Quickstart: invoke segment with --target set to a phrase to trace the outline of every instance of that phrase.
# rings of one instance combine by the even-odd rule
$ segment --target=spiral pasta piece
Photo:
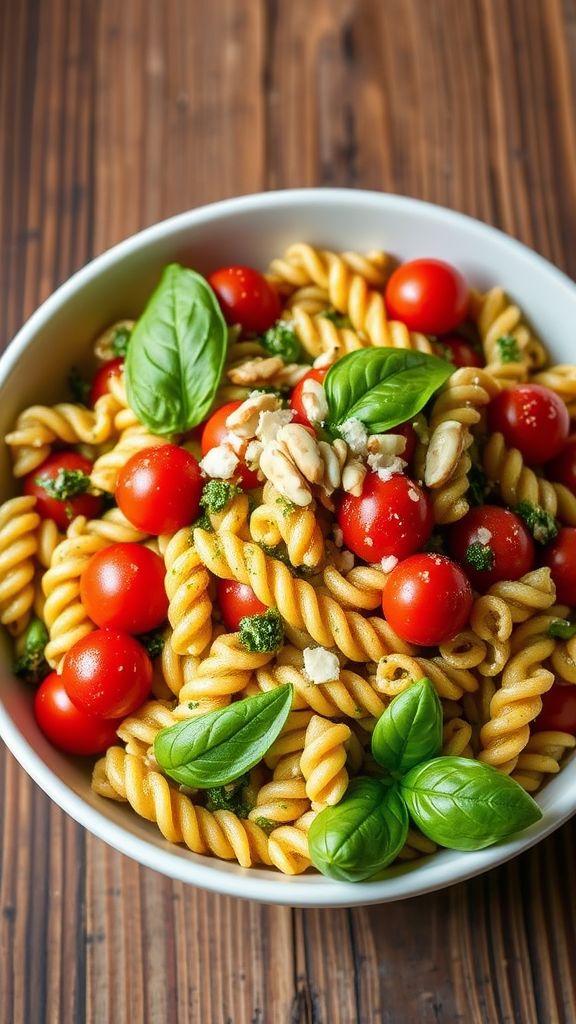
[[[315,817],[316,812],[312,810],[307,812],[292,825],[284,825],[275,829],[270,833],[268,841],[268,853],[271,863],[284,874],[295,875],[304,872],[311,864],[307,835],[311,824]]]
[[[269,823],[282,824],[294,822],[310,809],[310,802],[307,795],[305,781],[301,775],[293,776],[287,773],[286,777],[276,777],[265,784],[258,790],[256,804],[250,811],[248,816],[249,820],[259,825],[268,827]]]
[[[291,311],[294,326],[294,330],[302,345],[309,355],[316,358],[324,353],[332,354],[335,361],[347,353],[370,345],[369,341],[351,328],[338,326],[329,318],[321,314],[311,315],[303,304],[294,304]]]
[[[0,622],[7,627],[15,635],[23,632],[27,625],[35,597],[34,577],[35,569],[35,560],[39,547],[38,531],[41,519],[35,510],[36,500],[33,496],[23,496],[6,500],[0,507]]]
[[[449,480],[441,486],[431,491],[434,519],[438,525],[447,525],[457,521],[465,516],[469,509],[469,503],[466,496],[469,489],[469,481],[468,476],[471,466],[471,458],[465,450],[461,456]]]
[[[300,767],[305,780],[305,791],[312,804],[312,809],[320,809],[324,806],[337,804],[345,794],[348,784],[348,773],[346,769],[347,751],[345,745],[351,737],[351,729],[344,723],[336,723],[315,714],[311,719],[306,731],[305,744],[300,761]]]
[[[476,367],[462,367],[452,373],[434,401],[430,418],[430,426],[433,431],[441,423],[448,421],[456,421],[469,428],[478,424],[481,417],[481,411],[500,392],[500,386],[490,373]]]
[[[440,698],[447,700],[458,700],[465,693],[472,693],[478,689],[478,680],[468,670],[450,665],[441,657],[427,658],[415,657],[399,654],[389,654],[380,659],[377,668],[375,685],[378,691],[391,698],[402,692],[414,682],[426,677],[432,682]]]
[[[93,445],[98,445],[109,439],[113,431],[113,423],[108,403],[99,399],[94,410],[70,403],[61,403],[54,406],[35,405],[26,409],[18,416],[14,430],[7,434],[5,439],[12,452],[14,476],[20,477],[32,471],[42,463],[50,453],[51,445],[57,440],[71,445],[81,442]]]
[[[324,539],[315,512],[308,508],[303,508],[293,505],[282,498],[268,481],[264,489],[263,503],[254,510],[250,518],[250,533],[254,541],[272,547],[284,541],[286,545],[290,562],[295,566],[305,565],[310,568],[316,567],[324,557]],[[226,530],[226,526],[222,524],[222,532]]]
[[[572,637],[569,641],[558,641],[551,656],[551,665],[558,678],[564,682],[572,685],[576,684],[576,638]]]
[[[383,590],[386,582],[386,574],[380,569],[369,566],[357,566],[344,575],[333,566],[326,566],[322,576],[324,584],[331,595],[345,608],[356,608],[364,610],[372,610],[381,607]],[[405,643],[398,637],[398,650],[409,649]]]
[[[567,753],[576,747],[576,736],[560,731],[543,731],[532,735],[519,757],[511,777],[529,792],[536,792],[548,776],[556,774],[560,771],[561,762]]]
[[[554,604],[556,597],[556,590],[549,567],[542,567],[531,571],[515,581],[501,581],[494,584],[489,588],[487,595],[501,599],[507,605],[510,616],[514,624],[523,622],[539,611],[544,611]]]
[[[317,714],[326,718],[345,717],[363,722],[367,719],[379,719],[385,708],[385,703],[370,682],[357,673],[346,669],[341,670],[338,682],[322,684],[312,684],[302,671],[302,660],[300,656],[300,666],[288,665],[279,665],[263,668],[256,671],[256,682],[259,689],[265,692],[279,685],[290,683],[294,689],[294,709],[310,708]]]
[[[211,812],[205,808],[194,804],[190,798],[174,788],[163,775],[149,767],[142,757],[129,754],[121,747],[110,747],[105,756],[105,774],[109,784],[142,817],[157,824],[163,836],[172,843],[184,843],[193,853],[210,854],[226,860],[237,860],[241,866],[248,867],[255,863],[269,864],[268,839],[264,831],[252,822],[240,819],[230,811],[222,810]]]
[[[210,578],[192,543],[191,529],[185,526],[168,541],[164,554],[166,569],[165,586],[169,601],[168,618],[172,628],[170,643],[176,653],[182,655],[196,655],[202,652],[210,640],[212,627],[212,603],[208,591]]]
[[[542,367],[546,362],[546,354],[542,344],[524,321],[520,309],[509,301],[501,287],[495,287],[483,295],[474,295],[472,307],[475,312],[486,360],[490,367],[490,372],[497,373],[500,366],[504,369],[511,366],[517,367],[518,381],[526,380],[524,372]],[[512,337],[516,341],[520,354],[520,363],[507,364],[503,363],[498,340],[502,337]]]
[[[410,828],[407,836],[406,843],[398,855],[398,861],[410,861],[435,853],[438,848],[436,844],[414,828]]]
[[[388,649],[386,640],[391,631],[385,621],[377,618],[366,619],[358,613],[344,609],[330,596],[317,593],[308,581],[295,578],[283,563],[266,555],[257,545],[243,542],[233,535],[224,533],[216,536],[197,528],[194,532],[194,542],[200,558],[213,574],[221,578],[234,579],[250,585],[259,599],[269,607],[275,606],[286,621],[297,628],[306,629],[317,643],[327,647],[335,646],[354,661],[378,660]]]
[[[114,447],[100,456],[94,463],[91,474],[91,483],[97,489],[110,493],[114,493],[119,472],[131,456],[138,452],[150,447],[156,447],[169,443],[169,439],[152,434],[146,426],[136,425],[123,430]]]
[[[163,729],[174,725],[176,721],[171,708],[166,702],[156,700],[147,702],[130,715],[125,718],[117,730],[117,735],[126,745],[126,752],[137,755],[143,756],[153,744],[158,733]]]
[[[273,653],[257,653],[248,651],[240,642],[238,633],[219,635],[211,645],[208,656],[201,661],[192,679],[184,684],[179,694],[180,704],[207,698],[222,698],[226,705],[234,694],[239,693],[249,685],[253,673],[273,659]]]
[[[501,685],[490,701],[490,718],[480,731],[482,749],[478,755],[479,759],[496,767],[505,774],[510,774],[516,766],[518,757],[530,739],[530,724],[540,713],[542,706],[541,695],[550,689],[554,681],[554,675],[543,667],[543,663],[552,653],[555,643],[551,638],[541,637],[513,656],[504,668]]]
[[[274,772],[274,778],[282,778],[300,776],[300,758],[304,746],[307,727],[313,715],[312,710],[292,710],[289,715],[280,734],[267,752],[264,758],[265,764]],[[259,692],[257,687],[255,693]]]
[[[484,470],[489,480],[497,486],[504,501],[514,509],[522,500],[541,507],[555,517],[558,509],[558,499],[556,485],[538,476],[530,467],[526,466],[519,450],[507,447],[503,435],[496,431],[489,438],[484,448],[483,457]]]
[[[221,512],[208,514],[212,528],[215,532],[230,532],[239,535],[244,539],[248,539],[248,524],[250,516],[250,504],[248,496],[244,493],[233,496]]]
[[[473,757],[473,752],[471,744],[472,736],[472,725],[461,718],[455,717],[446,722],[443,727],[443,735],[442,754],[446,756]]]
[[[313,284],[325,290],[328,286],[330,269],[334,261],[340,261],[355,274],[363,279],[374,288],[383,288],[391,269],[391,261],[389,255],[379,250],[374,250],[364,255],[359,253],[346,251],[338,254],[327,250],[319,250],[306,243],[295,243],[288,248],[283,258],[273,260],[268,272],[277,281],[287,284],[293,288],[300,288]]]
[[[115,322],[104,329],[96,339],[93,344],[93,351],[94,355],[99,362],[105,363],[117,357],[118,353],[115,349],[113,344],[118,332],[123,331],[131,332],[136,322],[129,319],[123,319]]]

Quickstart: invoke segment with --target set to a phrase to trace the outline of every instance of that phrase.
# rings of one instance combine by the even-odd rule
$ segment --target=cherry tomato
[[[228,324],[240,324],[245,331],[260,333],[270,328],[280,316],[281,306],[278,294],[261,273],[251,267],[243,266],[229,266],[217,270],[208,276],[208,280],[217,297],[225,318]]]
[[[469,289],[465,280],[458,270],[443,261],[435,259],[418,259],[402,264],[391,276],[386,287],[385,300],[389,317],[401,321],[411,330],[434,335],[446,334],[460,325],[467,315],[469,303]]]
[[[338,513],[338,523],[343,535],[344,544],[359,557],[370,562],[379,562],[383,557],[393,556],[400,559],[418,550],[429,538],[433,525],[433,514],[430,499],[418,484],[399,473],[384,481],[375,473],[368,473],[365,479],[361,496],[356,497],[347,493],[343,496]]]
[[[117,543],[93,555],[81,576],[80,585],[81,600],[90,618],[101,628],[107,627],[133,634],[144,633],[156,628],[167,618],[168,600],[164,585],[165,568],[163,560],[151,550],[137,543]]]
[[[562,527],[553,542],[545,548],[542,557],[542,563],[550,567],[553,580],[556,586],[556,593],[557,601],[562,604],[576,605],[576,527]]]
[[[576,736],[576,686],[555,684],[552,688],[542,695],[542,709],[535,722],[533,728],[533,732],[551,731],[562,731]]]
[[[52,744],[69,754],[80,755],[93,755],[101,753],[117,742],[116,730],[120,724],[121,719],[112,720],[95,717],[90,715],[72,703],[64,687],[62,679],[56,672],[51,672],[41,683],[36,692],[34,702],[34,714],[39,727]]]
[[[228,629],[235,633],[239,628],[240,619],[246,616],[261,614],[267,611],[267,607],[257,597],[249,585],[229,580],[219,580],[217,586],[217,598],[224,622]]]
[[[456,335],[447,335],[438,339],[435,346],[437,353],[440,357],[449,360],[456,368],[469,367],[484,367],[485,361],[472,344],[463,338]]]
[[[510,511],[496,506],[485,505],[470,510],[467,515],[448,529],[448,544],[451,555],[459,562],[475,588],[482,592],[497,581],[518,579],[533,568],[535,560],[535,550],[532,538],[521,519]],[[468,551],[471,545],[476,546],[476,550]],[[485,563],[485,568],[477,566]]]
[[[203,480],[198,462],[190,452],[175,445],[166,445],[144,449],[132,456],[119,473],[115,494],[117,503],[124,514],[135,527],[151,534],[173,533],[192,522],[198,516]]]
[[[389,574],[383,593],[382,603],[384,616],[400,637],[409,642],[421,645],[437,645],[452,638],[466,625],[472,608],[473,596],[469,581],[457,564],[445,556],[434,554],[416,554],[399,563]]]
[[[491,431],[498,431],[502,433],[507,444],[518,449],[527,464],[542,464],[558,455],[563,448],[568,437],[570,425],[570,417],[565,404],[554,392],[544,386],[533,384],[520,384],[503,390],[493,399],[488,407],[488,426]]]
[[[305,380],[323,381],[328,371],[327,369],[312,369],[304,375],[291,392],[290,401],[290,405],[295,414],[292,422],[313,428],[313,426],[306,414],[302,400],[302,396]]]
[[[92,406],[94,406],[99,398],[108,393],[109,387],[109,382],[112,378],[121,376],[124,368],[124,358],[119,356],[104,363],[97,371],[92,382],[89,399]]]
[[[63,685],[71,701],[81,710],[90,715],[107,719],[124,717],[137,709],[146,699],[150,691],[153,670],[151,661],[143,646],[127,633],[106,629],[92,632],[75,644],[65,656],[61,676]]]
[[[217,409],[210,417],[204,427],[201,439],[201,449],[203,457],[211,450],[224,442],[229,432],[226,426],[226,418],[241,405],[242,401],[235,401],[226,404]],[[252,489],[259,486],[261,482],[258,478],[257,472],[251,469],[241,460],[236,470],[235,477],[245,489]]]
[[[547,464],[547,469],[546,474],[549,479],[555,482],[559,482],[568,488],[572,493],[576,494],[576,434],[572,434],[568,439],[564,447],[559,454]]]
[[[35,511],[44,519],[52,519],[61,530],[66,530],[76,516],[83,515],[89,519],[98,518],[103,506],[102,497],[84,492],[62,498],[52,497],[39,481],[44,481],[57,492],[67,494],[67,475],[80,473],[89,476],[92,470],[92,462],[74,451],[60,451],[52,454],[39,466],[24,478],[23,494],[34,496],[37,500]],[[74,485],[73,477],[68,477],[71,489]]]

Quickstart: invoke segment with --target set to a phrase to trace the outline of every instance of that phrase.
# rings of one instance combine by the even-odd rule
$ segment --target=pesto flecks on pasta
[[[140,318],[110,324],[91,342],[95,377],[80,384],[85,401],[25,407],[5,439],[12,457],[15,493],[0,508],[0,621],[13,637],[15,672],[36,688],[35,713],[41,731],[65,753],[94,756],[93,788],[98,797],[120,801],[191,852],[294,875],[315,868],[336,879],[368,879],[394,861],[416,862],[442,845],[477,850],[529,825],[540,813],[531,798],[559,770],[576,745],[576,438],[568,436],[576,413],[576,366],[554,365],[519,306],[497,286],[482,295],[454,268],[436,259],[399,264],[386,251],[334,252],[295,242],[262,273],[247,266],[220,267],[207,277],[175,264],[168,266]],[[485,810],[475,820],[474,801],[496,807],[501,797],[511,809],[507,825]],[[442,798],[443,814],[415,798],[423,785]],[[462,784],[472,804],[468,819],[461,818],[457,795]]]

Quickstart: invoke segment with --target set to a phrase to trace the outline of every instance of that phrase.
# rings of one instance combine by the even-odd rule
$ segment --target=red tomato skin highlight
[[[398,474],[385,481],[381,480],[376,473],[368,473],[364,482],[362,493],[358,498],[346,493],[342,498],[338,511],[338,524],[343,534],[344,545],[359,557],[369,562],[379,562],[383,557],[393,556],[400,559],[412,554],[429,539],[433,526],[433,511],[430,499],[420,486],[408,477]]]
[[[103,507],[101,496],[84,493],[65,500],[50,497],[42,486],[36,483],[36,478],[44,476],[54,480],[60,468],[71,471],[79,470],[89,476],[92,470],[92,463],[83,456],[73,451],[53,452],[41,465],[24,477],[23,494],[37,497],[35,509],[42,519],[52,519],[61,530],[66,530],[74,517],[82,515],[89,519],[98,518]]]
[[[572,434],[567,440],[565,446],[556,457],[547,463],[546,474],[547,478],[552,481],[560,483],[567,487],[572,493],[576,494],[576,434]]]
[[[503,580],[516,580],[533,568],[535,563],[535,547],[531,536],[521,519],[509,510],[494,506],[484,505],[470,510],[464,517],[448,528],[448,546],[451,555],[461,566],[476,590],[483,592],[494,583]],[[466,560],[466,551],[471,544],[480,543],[479,533],[486,528],[492,535],[487,545],[494,554],[494,564],[491,570],[477,570]]]
[[[77,642],[65,656],[61,676],[64,687],[72,703],[89,715],[108,719],[125,717],[142,705],[150,692],[153,670],[151,661],[141,644],[127,633],[105,629],[93,632]]]
[[[408,642],[425,646],[435,646],[452,638],[467,624],[472,607],[473,597],[469,581],[458,565],[445,556],[434,554],[416,554],[399,563],[389,574],[383,593],[382,604],[384,616],[400,637]]]
[[[124,357],[119,356],[108,361],[99,368],[93,378],[89,398],[90,403],[93,407],[99,398],[108,393],[109,389],[109,382],[112,378],[121,376],[124,368]]]
[[[550,567],[553,581],[556,587],[556,599],[558,603],[576,606],[576,527],[562,527],[553,542],[544,549],[541,559],[542,564]]]
[[[194,521],[198,516],[202,489],[204,481],[198,462],[190,452],[175,445],[168,444],[161,446],[148,448],[134,454],[120,471],[116,487],[116,500],[123,513],[134,526],[149,534],[173,533]]]
[[[164,562],[156,553],[137,543],[119,543],[110,546],[93,555],[81,576],[80,585],[81,600],[90,618],[101,628],[107,627],[133,634],[145,633],[155,629],[167,619],[168,599],[164,586],[165,570]]]
[[[231,632],[238,631],[241,619],[246,616],[250,616],[265,613],[269,608],[259,600],[250,586],[236,581],[220,579],[217,584],[217,598],[224,623]]]
[[[215,293],[227,323],[231,324],[240,324],[245,331],[260,333],[265,331],[274,324],[280,315],[281,309],[280,299],[277,292],[261,273],[253,268],[241,264],[217,269],[209,275],[208,281]]]
[[[206,422],[203,428],[201,438],[201,450],[204,457],[210,450],[224,442],[228,433],[225,422],[229,415],[242,405],[242,401],[235,401],[226,404],[217,409]],[[241,460],[232,479],[245,489],[249,490],[260,486],[261,482],[258,477],[257,472],[252,470]]]
[[[541,696],[542,708],[533,725],[533,732],[554,731],[561,731],[576,736],[576,685],[562,685],[556,682],[548,691]]]
[[[535,384],[520,384],[503,390],[490,401],[487,412],[489,430],[502,433],[507,444],[518,449],[521,453],[525,462],[530,465],[541,465],[558,455],[562,450],[569,435],[570,419],[565,403],[551,389]]]
[[[317,368],[319,369],[312,369],[304,375],[292,390],[290,398],[290,406],[294,413],[294,417],[292,422],[314,429],[313,425],[306,415],[302,401],[302,396],[305,380],[313,380],[322,383],[328,371],[327,369]]]
[[[101,719],[87,714],[72,703],[65,690],[61,678],[56,672],[52,672],[42,682],[36,691],[34,701],[34,714],[40,729],[53,745],[71,755],[90,756],[100,754],[117,742],[116,731],[122,720]]]
[[[461,324],[466,317],[469,305],[469,288],[464,278],[457,269],[442,260],[432,259],[418,259],[406,263],[397,268],[391,276],[386,287],[385,300],[389,318],[401,321],[411,330],[433,335],[447,334]]]

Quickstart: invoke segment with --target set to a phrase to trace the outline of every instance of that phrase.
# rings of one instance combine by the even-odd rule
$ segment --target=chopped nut
[[[293,387],[309,372],[309,366],[304,364],[299,364],[292,363],[283,366],[281,370],[270,378],[270,383],[276,386],[280,387],[284,386]]]
[[[281,428],[287,425],[292,421],[294,414],[293,410],[289,409],[280,409],[272,411],[261,412],[256,430],[256,435],[264,444],[276,439],[278,433]]]
[[[281,403],[278,397],[272,394],[257,394],[246,399],[237,409],[230,413],[225,422],[226,429],[242,437],[249,438],[255,435],[261,413],[275,411],[281,409]]]
[[[376,434],[369,437],[367,443],[367,449],[369,453],[392,456],[397,456],[403,454],[406,446],[406,439],[403,435],[385,434]]]
[[[342,472],[342,487],[344,491],[355,496],[361,496],[363,485],[367,472],[367,467],[357,460],[352,460],[347,463]]]
[[[312,503],[312,496],[309,486],[290,458],[275,440],[264,447],[260,457],[260,468],[268,480],[272,482],[278,492],[300,507],[304,507]]]
[[[338,360],[339,352],[339,348],[335,347],[331,349],[323,352],[314,360],[313,365],[314,369],[323,369],[328,368],[334,364]]]
[[[227,376],[232,383],[239,385],[251,385],[259,382],[269,381],[284,369],[284,362],[280,356],[274,356],[266,358],[257,357],[227,371]]]
[[[305,427],[297,424],[290,424],[281,428],[277,435],[277,442],[289,455],[298,469],[310,483],[317,483],[322,480],[324,473],[324,464],[319,453],[318,444]]]
[[[346,454],[341,461],[335,447],[324,441],[320,441],[318,444],[319,453],[324,465],[324,471],[322,485],[327,494],[331,493],[341,484],[341,472],[342,466],[345,461]]]
[[[467,428],[459,422],[454,420],[446,420],[438,425],[432,434],[426,456],[424,481],[427,486],[433,488],[439,488],[450,479],[454,472],[465,447],[468,433]]]
[[[328,415],[328,406],[323,386],[320,382],[308,377],[304,382],[302,387],[301,402],[307,417],[312,422],[316,422],[320,423],[325,421]]]

